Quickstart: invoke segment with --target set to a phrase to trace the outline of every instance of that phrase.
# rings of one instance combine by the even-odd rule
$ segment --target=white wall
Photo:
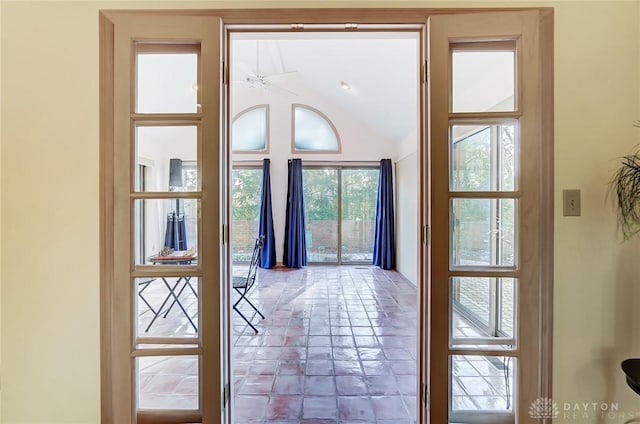
[[[396,211],[396,225],[397,252],[396,256],[397,270],[405,276],[408,280],[417,286],[418,278],[418,257],[416,253],[419,247],[420,231],[418,224],[419,198],[418,183],[418,153],[413,153],[395,163]]]

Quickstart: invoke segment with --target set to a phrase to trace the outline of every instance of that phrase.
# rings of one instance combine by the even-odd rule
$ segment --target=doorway
[[[423,27],[397,25],[382,31],[361,26],[357,32],[316,30],[311,25],[305,32],[253,31],[251,26],[233,28],[229,34],[229,109],[232,174],[231,195],[231,244],[234,274],[246,272],[246,262],[259,229],[260,193],[270,189],[277,264],[260,270],[250,299],[266,317],[262,319],[246,305],[242,312],[256,326],[258,333],[239,316],[232,312],[231,352],[233,377],[232,407],[236,421],[363,420],[370,423],[387,420],[414,422],[418,415],[418,249],[419,217],[416,205],[419,194],[420,51]],[[396,222],[398,257],[404,257],[391,271],[372,266],[380,163],[385,157],[393,161]],[[288,160],[301,158],[305,223],[304,230],[307,266],[299,269],[282,267],[287,194]],[[270,172],[270,188],[260,184],[265,171]]]
[[[102,251],[101,262],[104,422],[228,422],[231,415],[227,402],[230,396],[228,347],[231,333],[228,284],[230,271],[228,181],[230,160],[224,122],[220,120],[229,78],[222,65],[222,19],[233,25],[307,20],[312,14],[327,24],[334,22],[405,22],[422,27],[429,19],[429,48],[422,44],[418,79],[420,104],[431,107],[420,111],[419,182],[418,291],[421,304],[418,318],[420,378],[418,420],[436,422],[514,422],[528,419],[528,405],[549,393],[552,250],[552,113],[552,49],[552,12],[545,9],[522,11],[442,15],[433,10],[373,11],[271,11],[249,19],[243,11],[214,11],[173,14],[106,12],[101,16],[101,69]],[[169,133],[174,129],[189,129],[195,150],[195,191],[171,191],[170,160],[158,164],[165,174],[158,190],[142,191],[136,180],[138,134],[148,129]],[[140,60],[145,56],[192,57],[195,82],[189,85],[188,109],[140,109]],[[159,220],[137,219],[141,214],[175,204],[178,219],[182,203],[194,202],[197,250],[177,259],[158,254],[148,259],[149,249],[139,249],[140,226]],[[190,372],[192,401],[173,407],[141,402],[141,388],[158,375],[146,374],[157,363],[171,363]],[[460,79],[459,70],[503,63],[495,57],[506,58],[510,94],[491,104],[451,102],[457,92],[468,95],[477,81]],[[165,320],[163,306],[143,303],[140,294],[152,283],[164,289],[169,307],[186,322],[184,333],[149,336],[141,326],[141,308],[148,307],[156,320]],[[483,374],[489,365],[502,369],[509,396],[474,407],[453,400],[472,395],[460,383],[487,383],[491,376]],[[453,323],[465,319],[485,332],[458,334]],[[471,314],[478,305],[489,309],[489,325],[477,325],[484,317],[482,313]],[[477,287],[480,298],[489,293],[488,303],[469,302]],[[193,306],[179,302],[182,289],[195,300]],[[512,311],[492,299],[499,294],[502,299],[512,299]],[[287,30],[301,32],[305,25],[293,23]],[[355,30],[359,24],[349,23],[340,27]],[[475,172],[488,178],[466,178]],[[485,147],[477,150],[464,147],[469,144]],[[155,92],[167,94],[162,83]],[[500,152],[513,152],[511,159]],[[473,237],[484,231],[488,237]],[[467,231],[467,240],[457,236]],[[490,134],[488,141],[479,135]]]

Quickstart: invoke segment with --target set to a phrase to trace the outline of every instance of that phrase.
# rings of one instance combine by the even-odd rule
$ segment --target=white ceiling
[[[299,95],[290,93],[311,92],[329,103],[337,105],[344,111],[388,140],[397,143],[417,134],[418,123],[419,65],[419,40],[417,32],[315,33],[233,33],[231,39],[231,62],[232,100],[235,93],[252,93],[246,87],[252,90],[261,89],[257,87],[252,88],[245,78],[253,72],[271,77],[267,79],[272,83],[266,90],[270,95],[288,98],[291,103],[297,103]],[[341,88],[342,80],[352,88],[348,90]]]

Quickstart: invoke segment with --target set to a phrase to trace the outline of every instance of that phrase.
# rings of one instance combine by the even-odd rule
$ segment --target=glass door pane
[[[336,263],[338,259],[338,206],[339,198],[338,169],[330,168],[305,168],[303,172],[303,182],[307,253],[309,262],[321,262]]]
[[[524,11],[432,16],[429,23],[429,102],[431,217],[432,234],[430,281],[431,322],[429,351],[431,400],[428,412],[431,422],[476,424],[528,422],[528,405],[540,396],[540,287],[540,210],[543,197],[541,125],[539,25],[540,11]],[[446,385],[449,389],[445,395],[439,389]]]
[[[134,360],[134,380],[137,410],[199,410],[201,389],[199,376],[202,320],[202,285],[206,282],[198,258],[202,196],[199,173],[200,143],[203,125],[201,117],[189,116],[197,112],[198,93],[199,45],[150,45],[137,43],[135,59],[135,111],[146,115],[136,117],[133,123],[134,166],[146,165],[144,185],[139,171],[131,174],[135,179],[132,185],[133,229],[135,244],[143,247],[134,251],[134,262],[137,276],[131,279],[131,297],[134,305],[132,323],[135,340],[131,350]],[[175,118],[169,122],[162,114],[175,113]]]
[[[232,170],[231,193],[231,236],[232,262],[248,263],[250,261],[255,241],[258,235],[260,202],[262,179],[262,169],[258,168],[244,168],[234,167]]]
[[[341,262],[370,263],[373,259],[373,239],[374,235],[379,169],[356,169],[342,168],[341,174]]]

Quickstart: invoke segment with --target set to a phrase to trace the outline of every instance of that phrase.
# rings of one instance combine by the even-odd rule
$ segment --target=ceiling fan
[[[298,94],[282,86],[280,80],[298,72],[294,70],[290,71],[283,70],[282,72],[267,74],[262,71],[260,65],[260,40],[256,40],[256,66],[255,70],[252,69],[243,62],[238,62],[237,65],[245,75],[241,80],[235,82],[242,83],[252,88],[260,88],[266,90],[274,89],[279,91],[294,95]],[[273,62],[278,61],[283,69],[282,60],[279,49],[276,53],[272,52],[272,56],[277,55]]]

